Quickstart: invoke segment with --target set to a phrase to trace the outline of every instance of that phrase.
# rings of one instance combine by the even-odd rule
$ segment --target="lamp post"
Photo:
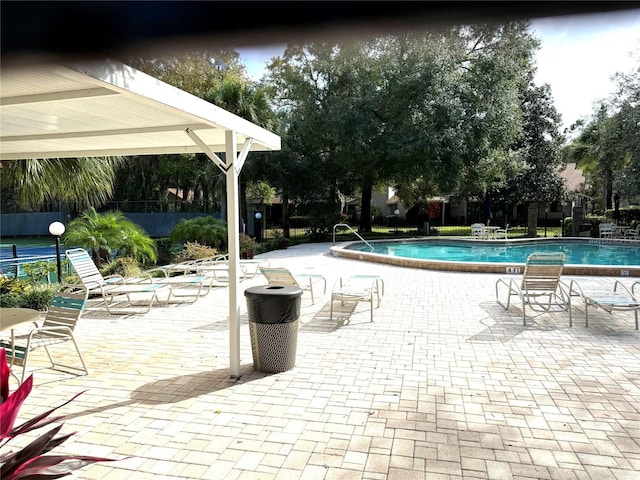
[[[56,257],[57,267],[58,283],[62,283],[61,259],[60,258],[60,237],[65,231],[65,227],[63,223],[59,222],[54,222],[49,225],[49,230],[50,234],[54,236],[56,241]]]
[[[260,212],[256,212],[255,215],[256,222],[255,231],[256,239],[258,242],[262,242],[262,223],[261,221],[262,217],[262,213]]]
[[[395,230],[396,236],[398,233],[399,215],[400,212],[399,209],[395,209],[394,211],[395,217]]]

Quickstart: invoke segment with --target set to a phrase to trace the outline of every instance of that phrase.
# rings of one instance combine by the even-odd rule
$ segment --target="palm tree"
[[[100,158],[90,158],[32,159],[16,160],[9,160],[0,162],[0,186],[3,190],[10,189],[14,192],[16,200],[21,204],[33,207],[48,201],[64,202],[77,211],[90,206],[99,206],[108,200],[112,193],[116,170],[125,160],[120,157],[112,157]]]
[[[111,211],[100,215],[92,206],[79,217],[71,221],[67,226],[64,238],[66,244],[90,249],[94,262],[99,267],[110,261],[111,254],[114,253],[119,256],[131,256],[141,263],[150,262],[155,262],[157,255],[157,248],[154,240],[150,238],[142,228],[125,217],[123,213],[118,211]]]
[[[180,220],[170,233],[170,238],[172,242],[177,243],[196,242],[200,244],[214,247],[218,249],[224,249],[228,235],[226,223],[211,216]]]
[[[204,93],[201,98],[268,130],[273,130],[277,124],[277,115],[271,107],[268,90],[263,87],[252,85],[232,77],[226,77],[217,87]],[[251,162],[247,162],[241,173],[239,190],[240,200],[240,217],[247,220],[247,206],[246,189],[249,182],[254,179],[256,175],[251,168]]]

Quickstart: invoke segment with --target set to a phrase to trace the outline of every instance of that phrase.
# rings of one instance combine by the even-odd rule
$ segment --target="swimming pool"
[[[374,262],[429,269],[497,273],[521,273],[528,255],[533,252],[564,252],[567,256],[567,262],[564,270],[566,274],[626,276],[640,276],[640,241],[567,238],[557,239],[520,239],[504,241],[483,241],[468,239],[447,239],[429,238],[392,241],[375,241],[369,242],[374,248],[373,252],[368,245],[362,242],[355,242],[345,245],[331,248],[332,255]]]

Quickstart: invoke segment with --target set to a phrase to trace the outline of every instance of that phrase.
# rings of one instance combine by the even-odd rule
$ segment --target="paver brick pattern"
[[[68,417],[62,431],[78,431],[56,451],[123,458],[117,462],[84,467],[75,477],[89,480],[130,479],[296,480],[301,479],[431,480],[436,479],[640,479],[640,337],[630,313],[591,312],[588,329],[578,318],[570,328],[567,312],[531,313],[525,328],[518,305],[505,312],[495,301],[494,283],[500,275],[419,270],[336,258],[328,254],[330,244],[302,245],[263,254],[275,266],[326,275],[328,292],[313,305],[305,293],[302,300],[296,368],[279,374],[267,374],[254,371],[245,301],[241,294],[241,378],[229,376],[228,289],[219,288],[195,303],[153,308],[148,314],[115,316],[96,310],[85,312],[76,334],[91,373],[85,377],[48,369],[45,352],[33,353],[35,387],[22,409],[20,418],[28,418],[87,390],[62,410]],[[377,274],[385,279],[385,296],[370,323],[368,303],[336,305],[333,321],[328,319],[331,287],[340,274]],[[241,283],[241,289],[266,282],[259,276]],[[60,345],[58,352],[73,364],[73,352]]]

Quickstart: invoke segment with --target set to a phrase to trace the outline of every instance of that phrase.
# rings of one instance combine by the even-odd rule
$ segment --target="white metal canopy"
[[[0,70],[0,160],[59,158],[204,152],[225,173],[227,182],[227,218],[229,237],[229,275],[230,375],[237,378],[240,373],[239,304],[239,242],[238,176],[249,151],[277,151],[282,146],[280,137],[221,108],[116,61],[46,65],[17,65]],[[225,152],[224,162],[215,152]]]

